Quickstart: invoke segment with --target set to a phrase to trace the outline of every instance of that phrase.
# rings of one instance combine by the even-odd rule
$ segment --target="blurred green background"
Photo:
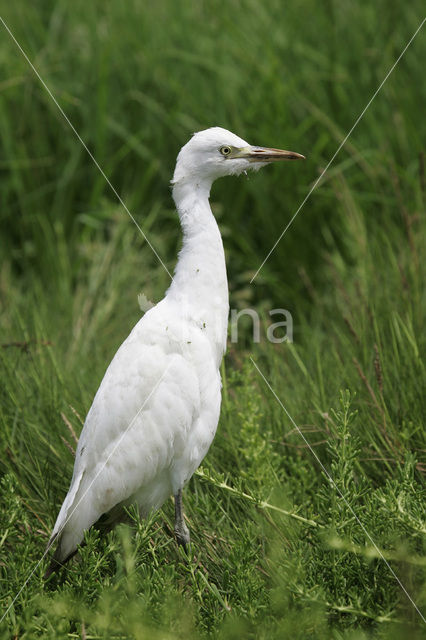
[[[253,283],[249,281],[425,16],[423,3],[250,0],[127,2],[42,1],[29,4],[20,1],[3,5],[1,15],[171,272],[174,266],[181,236],[169,185],[177,153],[193,131],[213,126],[224,126],[254,144],[292,149],[307,156],[306,162],[272,166],[255,175],[217,181],[212,192],[212,206],[225,241],[232,308],[254,307],[268,323],[267,310],[283,306],[293,313],[294,345],[276,345],[251,343],[249,327],[229,349],[224,366],[224,404],[218,434],[202,470],[186,492],[195,550],[187,558],[177,549],[161,522],[171,522],[169,506],[147,523],[136,522],[134,537],[124,527],[103,540],[89,538],[82,564],[45,590],[41,564],[3,622],[18,637],[86,637],[123,637],[355,637],[421,636],[423,622],[347,508],[355,510],[420,608],[426,611],[424,486],[425,456],[424,295],[426,87],[424,76],[426,40],[422,29]],[[5,29],[0,24],[0,190],[1,472],[3,479],[1,586],[6,607],[40,557],[72,473],[71,436],[66,421],[78,432],[82,425],[69,405],[84,417],[108,362],[139,317],[138,292],[158,302],[170,280]],[[336,481],[348,504],[344,504],[248,359],[251,354]],[[295,519],[258,506],[263,499],[320,524],[301,531]]]

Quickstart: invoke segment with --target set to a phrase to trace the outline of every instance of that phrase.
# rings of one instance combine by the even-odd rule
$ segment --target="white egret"
[[[225,259],[221,235],[209,205],[210,190],[214,180],[222,176],[239,174],[249,169],[257,169],[273,161],[304,158],[299,153],[253,146],[224,128],[214,127],[195,134],[179,153],[172,183],[173,195],[183,231],[183,243],[172,282],[163,300],[144,315],[117,351],[105,374],[86,418],[77,448],[71,485],[58,516],[48,546],[58,544],[47,575],[73,555],[87,530],[107,513],[113,523],[125,506],[135,503],[143,516],[162,505],[169,496],[175,496],[175,532],[178,543],[187,544],[190,538],[182,511],[182,490],[204,458],[214,438],[219,418],[221,399],[220,364],[225,351],[229,305]]]

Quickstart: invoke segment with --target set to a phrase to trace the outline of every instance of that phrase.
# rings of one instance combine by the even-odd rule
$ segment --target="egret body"
[[[142,517],[161,506],[169,496],[175,495],[175,531],[178,542],[184,544],[189,541],[189,532],[183,519],[182,490],[204,458],[214,438],[219,418],[221,399],[221,382],[219,370],[226,344],[229,305],[225,257],[220,233],[209,204],[211,184],[217,178],[259,168],[272,161],[304,158],[293,152],[252,146],[227,130],[216,127],[195,134],[179,153],[173,179],[173,195],[183,231],[183,243],[172,282],[164,298],[143,316],[117,351],[106,372],[87,415],[77,448],[71,485],[60,510],[49,543],[57,546],[48,574],[73,555],[87,530],[107,513],[112,522],[128,504],[137,504]]]

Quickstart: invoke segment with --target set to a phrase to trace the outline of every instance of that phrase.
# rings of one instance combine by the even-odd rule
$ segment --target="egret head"
[[[269,163],[282,160],[304,159],[303,155],[290,151],[254,146],[227,130],[219,127],[215,127],[195,133],[188,143],[182,147],[178,156],[172,184],[176,185],[182,183],[204,184],[210,188],[212,182],[217,178],[228,175],[237,175],[251,169],[256,170]]]

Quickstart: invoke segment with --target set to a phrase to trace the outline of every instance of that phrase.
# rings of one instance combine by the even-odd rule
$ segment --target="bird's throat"
[[[183,234],[183,243],[175,270],[173,281],[167,293],[168,298],[177,302],[184,313],[205,331],[221,358],[225,349],[229,308],[227,275],[223,245],[219,229],[210,207],[209,198],[210,185],[176,184],[173,190],[173,195],[181,223]]]

